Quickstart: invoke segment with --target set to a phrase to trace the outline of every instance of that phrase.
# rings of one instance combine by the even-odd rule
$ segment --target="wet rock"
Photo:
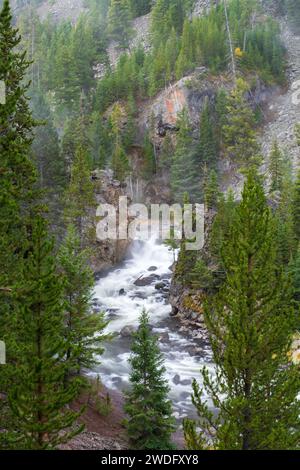
[[[180,383],[180,377],[177,373],[173,378],[172,380],[175,385],[179,385]]]
[[[157,271],[158,268],[156,266],[152,266],[148,268],[149,273],[150,272]]]
[[[147,293],[139,292],[134,292],[130,297],[130,298],[134,299],[138,299],[145,300],[149,297],[145,294]]]
[[[155,289],[158,290],[162,290],[166,288],[166,286],[165,282],[161,281],[163,282],[160,282],[155,285]]]
[[[179,309],[175,306],[173,306],[170,314],[171,317],[177,316],[179,312]]]
[[[124,337],[122,338],[130,337],[135,333],[136,329],[135,327],[131,325],[126,325],[128,326],[123,327],[120,333],[120,336]]]
[[[165,341],[165,342],[169,341],[170,337],[169,339],[169,335],[168,332],[164,332],[159,334],[159,338],[161,341]]]
[[[146,277],[141,277],[134,282],[134,286],[135,285],[139,287],[142,287],[151,285],[154,281],[159,279],[160,278],[158,275],[154,274],[151,275]]]
[[[114,384],[120,386],[122,383],[122,379],[120,377],[116,376],[113,376],[115,377],[111,377],[113,378],[111,379]]]

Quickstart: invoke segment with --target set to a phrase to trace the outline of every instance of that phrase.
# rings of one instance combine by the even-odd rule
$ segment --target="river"
[[[130,368],[128,362],[131,339],[126,331],[138,326],[138,318],[143,308],[148,311],[153,332],[159,335],[159,343],[165,359],[166,374],[170,387],[170,398],[173,403],[175,418],[180,419],[187,416],[195,418],[195,411],[191,402],[192,380],[195,376],[200,382],[200,367],[205,364],[212,371],[211,353],[206,342],[192,337],[183,332],[178,319],[170,317],[171,307],[168,301],[168,288],[171,278],[170,268],[173,262],[173,254],[165,245],[157,243],[154,238],[145,242],[134,242],[128,257],[124,262],[98,279],[95,289],[94,301],[106,314],[110,321],[108,331],[116,334],[115,338],[107,344],[105,352],[101,359],[101,364],[94,369],[93,374],[99,374],[103,383],[110,389],[122,390],[128,387]],[[138,286],[134,283],[142,277],[152,277],[147,286]],[[155,288],[158,282],[165,282],[165,287],[159,290]]]

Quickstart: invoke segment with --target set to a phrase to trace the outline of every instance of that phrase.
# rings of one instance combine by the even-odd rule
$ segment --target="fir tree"
[[[199,194],[200,188],[200,179],[197,174],[195,163],[195,149],[192,137],[191,129],[188,115],[186,110],[184,109],[180,114],[177,121],[177,126],[179,129],[177,136],[176,145],[171,168],[171,188],[174,199],[180,203],[183,199],[185,193],[188,193],[193,203]]]
[[[165,369],[163,365],[163,357],[159,349],[157,338],[151,332],[148,315],[144,310],[140,316],[139,329],[135,334],[132,346],[132,354],[130,359],[131,371],[130,380],[132,389],[126,393],[125,411],[128,417],[126,421],[126,428],[133,449],[166,450],[174,448],[171,442],[171,436],[174,431],[174,419],[172,416],[172,407],[168,397],[169,388],[164,377]]]
[[[231,228],[230,238],[222,246],[222,258],[226,273],[226,280],[218,295],[206,309],[205,318],[210,337],[216,368],[216,375],[213,379],[206,368],[203,372],[204,388],[212,400],[214,408],[218,410],[217,414],[213,413],[204,399],[199,385],[195,381],[193,387],[193,400],[200,418],[198,431],[194,422],[185,421],[185,434],[188,447],[192,449],[214,448],[219,450],[226,449],[293,449],[299,447],[299,402],[297,398],[299,387],[299,373],[296,366],[289,362],[288,353],[297,318],[291,300],[291,290],[285,277],[276,267],[276,244],[274,240],[274,222],[264,194],[263,188],[256,175],[250,173],[244,188],[242,201],[236,210],[235,224]]]
[[[90,253],[86,250],[82,249],[79,237],[74,226],[69,225],[66,237],[59,251],[58,259],[59,269],[63,279],[63,293],[65,300],[65,339],[68,346],[66,356],[68,363],[68,373],[66,379],[73,375],[77,375],[81,373],[83,369],[91,369],[94,365],[99,363],[99,356],[104,352],[103,343],[110,336],[102,334],[107,324],[102,313],[93,313],[92,308],[92,299],[94,284],[94,278],[93,273],[88,264]]]
[[[76,151],[75,159],[71,168],[71,180],[69,186],[66,191],[65,198],[65,215],[66,219],[69,223],[72,221],[74,222],[80,238],[82,246],[85,244],[90,235],[90,231],[93,230],[94,216],[93,212],[96,206],[96,202],[93,183],[92,184],[88,161],[88,157],[87,153],[83,147],[79,146]]]
[[[293,195],[293,213],[294,223],[295,233],[298,241],[299,239],[300,241],[300,170],[297,175],[296,181],[294,186]]]
[[[53,243],[48,239],[44,221],[39,215],[32,223],[32,233],[26,261],[23,270],[22,281],[16,290],[16,311],[10,321],[11,329],[9,343],[11,347],[10,353],[13,361],[17,365],[14,369],[14,378],[10,385],[8,392],[8,399],[15,421],[15,429],[10,436],[15,448],[42,450],[57,448],[59,444],[65,442],[82,430],[82,426],[73,426],[81,412],[73,412],[68,406],[78,395],[81,383],[81,378],[74,379],[64,388],[63,379],[70,366],[67,359],[68,344],[64,341],[64,297],[61,279],[56,272],[56,267],[54,262]]]
[[[111,2],[108,13],[108,31],[111,38],[119,42],[121,46],[125,48],[128,47],[129,41],[131,35],[130,22],[130,10],[128,0],[111,0]]]
[[[270,155],[269,164],[270,184],[270,192],[279,191],[282,189],[282,184],[284,168],[283,163],[283,155],[279,146],[279,145],[276,139],[273,143]]]
[[[205,176],[204,187],[204,199],[206,210],[208,210],[216,208],[217,206],[219,194],[218,183],[218,178],[217,174],[215,170],[212,170],[208,172],[209,173]]]
[[[217,148],[215,139],[214,135],[214,131],[209,104],[206,100],[206,102],[202,112],[200,120],[200,131],[199,148],[199,152],[200,162],[207,164],[210,168],[214,168],[216,166],[217,156]]]
[[[1,175],[0,182],[0,263],[1,267],[0,286],[6,285],[11,282],[10,275],[17,266],[17,258],[20,262],[22,258],[21,248],[25,239],[24,220],[34,196],[33,188],[36,180],[36,173],[34,167],[29,159],[29,151],[32,140],[34,122],[30,110],[27,96],[28,84],[23,82],[29,65],[24,54],[17,52],[21,40],[17,30],[13,28],[9,2],[5,0],[0,15],[0,81],[4,82],[5,103],[0,105],[0,152],[1,156],[0,171]]]
[[[226,124],[222,127],[223,139],[225,146],[225,153],[228,158],[246,167],[252,166],[253,164],[257,165],[261,161],[258,157],[259,149],[254,128],[255,124],[255,117],[254,113],[246,101],[245,95],[248,90],[248,86],[242,79],[238,79],[236,89],[235,87],[228,98]]]

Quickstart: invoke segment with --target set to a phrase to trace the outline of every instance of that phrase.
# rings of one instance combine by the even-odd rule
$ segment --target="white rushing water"
[[[130,337],[121,335],[121,331],[138,327],[138,319],[143,307],[148,311],[153,332],[159,335],[160,341],[160,346],[165,358],[166,376],[171,387],[170,396],[174,404],[175,417],[181,418],[188,415],[192,416],[194,412],[191,402],[191,385],[193,377],[200,378],[199,368],[204,364],[210,366],[211,358],[208,346],[186,336],[179,331],[180,327],[178,320],[170,317],[171,307],[168,303],[168,286],[171,276],[170,266],[173,262],[173,255],[166,246],[157,243],[153,239],[146,242],[134,242],[129,259],[111,271],[97,282],[95,289],[95,297],[100,308],[106,312],[110,320],[108,331],[116,333],[116,337],[107,345],[105,354],[101,358],[101,364],[94,373],[99,373],[104,384],[109,388],[116,389],[120,391],[128,387],[130,346],[131,341]],[[137,286],[133,283],[141,277],[148,277],[152,276],[149,286]],[[164,280],[167,286],[162,290],[157,290],[154,285]],[[195,347],[199,355],[195,355]]]

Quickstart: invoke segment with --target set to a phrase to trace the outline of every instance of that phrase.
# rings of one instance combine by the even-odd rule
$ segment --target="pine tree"
[[[150,12],[152,4],[152,0],[130,0],[130,6],[133,18],[134,17],[139,17],[144,15]]]
[[[205,178],[204,185],[204,199],[206,211],[217,207],[219,195],[218,181],[218,177],[217,174],[215,170],[210,170],[206,176]]]
[[[156,162],[153,144],[152,143],[150,139],[148,134],[146,134],[144,140],[143,150],[144,152],[144,165],[143,172],[146,178],[151,178],[156,171]]]
[[[199,433],[194,422],[185,421],[185,435],[188,447],[192,449],[212,448],[221,450],[241,449],[293,449],[299,447],[299,402],[297,398],[299,387],[299,373],[296,366],[289,362],[288,353],[297,318],[291,299],[291,290],[285,275],[276,267],[276,244],[274,240],[274,222],[270,210],[267,205],[262,185],[257,176],[250,172],[244,188],[242,201],[236,210],[235,224],[231,228],[230,236],[222,248],[222,258],[226,273],[226,279],[219,293],[205,310],[205,319],[209,334],[216,366],[215,378],[211,377],[207,369],[202,371],[204,387],[218,413],[211,412],[199,386],[195,381],[193,387],[193,400],[199,415]]]
[[[177,134],[176,147],[173,158],[171,169],[171,188],[174,199],[179,202],[182,202],[185,193],[188,193],[193,203],[198,196],[200,191],[200,178],[198,177],[195,162],[195,147],[193,142],[189,118],[186,110],[184,109],[179,116],[176,124],[179,129]]]
[[[68,406],[78,395],[81,384],[81,378],[75,378],[64,388],[63,379],[70,366],[66,356],[68,346],[64,339],[64,298],[61,279],[56,272],[53,250],[53,244],[48,238],[43,217],[37,216],[32,222],[31,227],[32,233],[28,250],[26,263],[23,269],[22,281],[16,290],[16,309],[10,321],[11,332],[7,342],[11,346],[10,353],[13,363],[17,365],[14,369],[14,377],[8,390],[8,399],[15,421],[15,428],[10,437],[13,446],[19,449],[32,449],[39,450],[54,449],[60,444],[67,441],[76,434],[82,430],[82,426],[74,426],[80,413],[72,411]]]
[[[292,277],[293,282],[294,286],[294,292],[295,298],[297,302],[300,302],[300,244],[299,242],[298,248],[293,259],[291,260],[289,268],[289,271]]]
[[[126,421],[126,427],[131,445],[134,449],[165,450],[175,448],[171,442],[171,436],[174,431],[174,419],[172,416],[172,406],[168,396],[169,388],[164,377],[165,369],[163,365],[163,357],[159,349],[157,338],[151,332],[149,324],[149,316],[144,310],[140,317],[138,332],[134,334],[132,349],[132,354],[130,360],[131,370],[130,381],[132,389],[126,393],[125,411],[128,417]]]
[[[129,41],[131,35],[130,22],[130,10],[128,0],[111,0],[110,7],[108,13],[108,31],[111,38],[119,42],[121,46],[125,48],[128,47]]]
[[[33,188],[36,180],[36,172],[29,158],[29,151],[32,140],[33,128],[35,124],[30,111],[27,96],[28,84],[23,82],[29,65],[24,54],[17,52],[21,40],[17,30],[13,28],[9,2],[5,0],[0,15],[0,81],[4,83],[5,103],[0,104],[0,152],[1,156],[0,171],[0,260],[1,269],[0,280],[0,286],[5,286],[12,282],[10,275],[17,267],[17,260],[21,261],[22,257],[21,248],[24,244],[25,233],[24,220],[34,196]]]
[[[211,116],[210,109],[208,101],[206,101],[205,105],[202,112],[200,120],[200,128],[199,151],[199,158],[201,163],[207,164],[210,168],[214,168],[216,166],[217,158],[217,148],[215,139],[214,134],[213,124]]]
[[[298,123],[295,125],[295,129],[294,130],[297,143],[297,144],[300,148],[300,123]]]
[[[195,60],[194,53],[194,49],[193,32],[192,27],[190,22],[187,18],[184,23],[182,36],[181,41],[181,46],[179,55],[177,60],[176,67],[176,78],[179,79],[185,74],[193,69],[194,64]]]
[[[296,181],[294,186],[293,195],[293,215],[294,221],[295,233],[298,241],[299,239],[300,241],[300,170],[297,175]]]
[[[103,332],[107,324],[102,313],[93,313],[92,308],[92,299],[94,284],[94,278],[93,273],[88,264],[90,252],[81,248],[80,238],[77,234],[74,225],[69,225],[66,237],[59,251],[58,258],[59,270],[62,276],[63,282],[63,295],[65,299],[65,340],[68,346],[66,356],[68,363],[68,372],[66,379],[73,375],[77,375],[81,373],[83,369],[91,369],[94,365],[99,363],[99,357],[103,352],[103,342],[109,339],[109,335],[104,335]]]
[[[270,186],[270,192],[279,191],[282,189],[282,184],[284,168],[283,161],[283,155],[280,148],[277,140],[274,140],[271,151],[269,161],[269,167],[270,181],[271,179]]]
[[[84,148],[80,144],[76,151],[75,158],[71,170],[71,180],[69,186],[66,191],[65,198],[65,216],[68,223],[73,222],[75,225],[83,247],[86,243],[90,235],[91,230],[93,230],[94,216],[93,212],[96,206],[96,202],[94,188],[91,178],[88,162],[88,155]]]
[[[226,124],[222,127],[223,139],[225,146],[225,153],[228,158],[246,167],[252,166],[253,164],[257,165],[261,161],[258,157],[259,153],[259,145],[258,145],[254,128],[255,124],[255,117],[254,113],[247,102],[245,95],[248,90],[248,86],[242,79],[238,79],[236,87],[233,89],[228,98]]]
[[[122,182],[126,179],[130,172],[130,168],[129,161],[124,148],[123,143],[122,129],[123,113],[119,104],[115,104],[110,117],[112,130],[113,150],[111,160],[111,167],[114,174],[114,178]]]

